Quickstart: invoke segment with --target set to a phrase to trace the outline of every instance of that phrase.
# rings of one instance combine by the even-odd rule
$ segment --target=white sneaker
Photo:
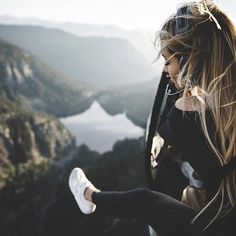
[[[85,199],[84,193],[87,187],[92,186],[93,186],[89,180],[88,180],[83,171],[83,170],[77,167],[72,170],[70,175],[69,178],[69,186],[72,193],[81,211],[85,214],[90,214],[94,212],[96,208],[96,205],[93,203]]]

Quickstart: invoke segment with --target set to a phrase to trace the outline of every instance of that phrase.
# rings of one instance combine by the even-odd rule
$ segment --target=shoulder
[[[202,109],[202,105],[205,105],[201,102],[204,100],[201,101],[201,97],[191,96],[187,97],[182,97],[178,99],[175,103],[175,107],[180,110],[185,111],[200,111]]]

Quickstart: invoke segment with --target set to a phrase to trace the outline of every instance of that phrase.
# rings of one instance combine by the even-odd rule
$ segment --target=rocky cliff
[[[61,123],[58,119],[48,114],[36,112],[32,113],[28,113],[18,108],[13,104],[2,97],[0,97],[0,105],[1,109],[0,116],[0,163],[1,169],[0,173],[1,177],[0,181],[2,186],[8,179],[8,175],[12,174],[20,164],[32,163],[39,164],[41,161],[57,159],[66,155],[75,147],[75,139]]]
[[[7,99],[27,110],[36,111],[40,111],[53,114],[53,115],[62,117],[81,112],[87,109],[93,100],[91,97],[94,88],[90,87],[83,83],[73,81],[69,78],[53,70],[39,59],[30,53],[0,40],[0,93]]]

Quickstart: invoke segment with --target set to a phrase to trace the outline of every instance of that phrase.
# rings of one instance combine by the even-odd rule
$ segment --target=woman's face
[[[172,56],[167,49],[164,49],[162,52],[162,56],[164,57],[165,61],[164,72],[166,72],[170,78],[170,79],[174,84],[177,89],[180,89],[180,87],[177,82],[177,78],[180,70],[179,60],[175,57],[170,57]]]

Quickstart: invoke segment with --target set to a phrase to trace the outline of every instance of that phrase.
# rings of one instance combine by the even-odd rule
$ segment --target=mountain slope
[[[1,38],[24,49],[29,50],[55,69],[76,80],[82,81],[102,87],[117,84],[124,84],[128,82],[135,82],[147,80],[155,74],[150,62],[147,61],[142,54],[137,51],[127,40],[115,38],[89,37],[78,37],[72,34],[67,33],[61,30],[51,29],[35,26],[14,26],[0,25],[0,38]]]
[[[95,98],[108,113],[112,115],[125,112],[128,118],[134,122],[137,125],[141,126],[142,128],[146,128],[146,123],[149,115],[151,111],[158,83],[158,79],[140,83],[125,85],[127,86],[118,86],[103,90],[98,93]]]
[[[81,112],[88,108],[92,99],[90,98],[91,92],[89,87],[81,83],[76,83],[56,72],[43,63],[38,58],[23,50],[9,44],[3,41],[0,41],[0,86],[1,94],[6,98],[14,102],[28,110],[35,110],[53,114],[57,116],[64,116]]]
[[[15,175],[22,174],[21,171],[26,172],[35,168],[36,169],[42,165],[45,167],[49,164],[51,160],[61,157],[69,153],[75,146],[75,140],[74,138],[58,119],[48,114],[35,112],[26,112],[13,102],[0,95],[0,174],[0,194],[1,192],[1,188]]]

